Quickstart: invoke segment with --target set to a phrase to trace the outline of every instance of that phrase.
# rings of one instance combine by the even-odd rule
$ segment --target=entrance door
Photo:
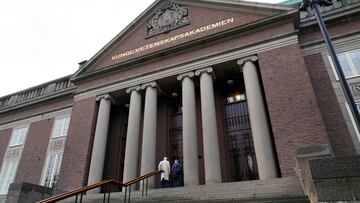
[[[228,142],[228,146],[230,158],[230,167],[231,181],[236,181],[253,180],[258,179],[258,173],[255,154],[254,147],[251,130],[249,115],[248,110],[247,101],[244,94],[234,94],[227,97],[224,106],[224,110],[226,131]]]
[[[178,100],[180,99],[173,99],[170,104],[171,110],[170,108],[169,123],[169,129],[168,133],[169,139],[169,160],[172,164],[176,158],[177,159],[182,163],[183,157],[183,148],[182,127],[182,116],[181,101]]]

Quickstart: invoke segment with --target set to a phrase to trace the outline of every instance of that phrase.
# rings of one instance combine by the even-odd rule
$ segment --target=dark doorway
[[[258,173],[255,153],[251,129],[248,108],[244,86],[243,84],[238,84],[227,88],[224,104],[224,115],[225,131],[227,136],[228,144],[230,172],[230,181],[236,181],[253,180],[258,179]]]
[[[169,125],[168,136],[169,134],[169,160],[173,163],[174,160],[177,159],[182,163],[183,157],[183,148],[182,127],[182,113],[181,100],[178,98],[171,98],[170,101]]]
[[[183,134],[182,115],[182,101],[180,96],[175,96],[177,97],[172,96],[169,100],[169,104],[170,110],[169,108],[168,123],[168,132],[169,148],[169,152],[168,150],[169,157],[168,157],[171,164],[172,166],[174,163],[175,159],[178,159],[180,164],[183,165],[183,139],[182,132]],[[184,185],[183,184],[183,178],[182,174],[181,177],[180,186]],[[171,176],[170,182],[172,186],[173,181]]]
[[[109,130],[106,155],[104,167],[104,171],[103,178],[104,180],[108,179],[112,179],[121,181],[123,177],[126,140],[127,131],[128,115],[128,108],[124,106],[112,106],[111,110]],[[105,189],[110,190],[114,192],[121,191],[121,187],[113,186],[112,186]]]

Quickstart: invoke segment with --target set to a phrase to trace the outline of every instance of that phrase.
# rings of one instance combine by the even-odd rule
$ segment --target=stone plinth
[[[53,195],[53,189],[51,188],[46,187],[29,183],[21,182],[23,183],[12,183],[9,188],[9,191],[6,197],[5,203],[32,203],[40,200],[45,199]]]

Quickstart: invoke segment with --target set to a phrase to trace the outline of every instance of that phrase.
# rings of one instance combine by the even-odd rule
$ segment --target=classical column
[[[137,177],[138,163],[138,157],[139,143],[140,131],[141,109],[141,95],[139,91],[140,90],[140,86],[130,88],[125,91],[131,94],[130,101],[128,123],[125,154],[124,167],[123,182],[129,181],[129,180]]]
[[[222,183],[221,176],[220,157],[218,135],[216,117],[215,103],[213,85],[213,70],[210,66],[209,68],[200,69],[195,72],[195,76],[200,76],[201,105],[202,119],[202,125],[204,153],[205,177],[205,184],[217,183]]]
[[[157,84],[154,82],[150,82],[152,83],[145,84],[141,86],[141,89],[146,89],[145,98],[145,103],[144,116],[142,145],[141,168],[141,175],[145,175],[147,173],[154,171],[156,168],[156,140],[157,118]],[[154,177],[149,177],[148,184],[149,188],[154,188]]]
[[[99,96],[96,100],[100,102],[95,132],[93,145],[90,165],[89,170],[88,185],[93,184],[102,180],[104,164],[106,150],[108,131],[109,122],[111,105],[112,101],[113,101],[110,95],[106,94],[106,95]],[[99,192],[97,189],[92,192]]]
[[[197,135],[196,118],[196,114],[195,91],[194,81],[190,78],[194,77],[194,73],[190,72],[185,74],[179,75],[177,79],[182,81],[182,94],[183,126],[183,160],[184,182],[185,186],[194,185],[199,185],[198,155]]]
[[[251,128],[253,137],[259,175],[260,180],[272,179],[278,177],[275,154],[272,143],[272,138],[270,133],[270,129],[268,124],[267,117],[258,75],[256,66],[254,63],[258,58],[255,56],[250,57],[238,60],[238,64],[241,68],[243,72],[246,92],[248,103],[248,107],[250,119]]]

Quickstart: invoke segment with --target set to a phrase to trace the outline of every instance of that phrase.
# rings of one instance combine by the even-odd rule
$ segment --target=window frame
[[[19,127],[13,128],[11,136],[8,147],[11,148],[23,145],[25,144],[29,128],[29,126],[23,126]],[[14,135],[16,131],[20,130],[24,129],[25,129],[24,138],[22,139],[22,143],[13,143],[15,139],[14,136],[16,135]],[[16,138],[19,139],[21,138]]]
[[[19,160],[15,159],[11,159],[7,160],[4,160],[1,166],[0,171],[0,180],[4,180],[3,177],[8,178],[8,182],[6,186],[5,181],[0,181],[0,195],[6,195],[8,192],[10,185],[10,184],[14,182],[17,171],[18,163],[19,165]],[[6,176],[4,175],[3,174],[4,167],[9,163],[13,163],[12,168],[8,169]],[[8,176],[11,174],[12,172],[12,176]],[[2,191],[2,188],[4,188],[4,191]],[[5,190],[6,188],[6,192]]]
[[[64,116],[63,116],[55,118],[53,124],[51,135],[51,138],[54,139],[58,138],[65,137],[68,135],[69,125],[70,127],[70,121],[71,117],[68,115]],[[57,127],[57,122],[61,120],[65,120],[63,119],[68,119],[67,130],[66,129],[66,134],[62,134],[63,129],[62,126],[63,128],[63,123],[61,123],[61,124],[60,133],[61,131],[60,135],[56,136],[55,135],[56,130],[57,132],[56,125]]]
[[[62,165],[63,157],[63,151],[55,151],[57,152],[52,152],[47,154],[44,167],[43,169],[42,176],[41,180],[40,185],[47,187],[53,188],[57,183],[59,179],[58,177],[54,186],[54,176],[56,175],[60,175],[61,165]],[[54,162],[54,166],[52,166],[51,171],[49,186],[46,186],[46,180],[49,166],[50,158],[51,156],[55,156]],[[59,161],[59,156],[60,158],[60,163],[58,163]],[[56,174],[58,170],[60,172],[57,174]],[[55,167],[58,165],[58,168]]]
[[[338,53],[337,54],[338,57],[341,54],[343,54],[345,57],[350,67],[350,69],[352,73],[352,75],[347,77],[347,75],[346,77],[344,73],[344,75],[346,79],[357,78],[355,77],[360,77],[360,71],[358,72],[355,65],[354,64],[352,58],[350,54],[353,52],[357,51],[360,52],[360,49],[355,49],[351,50]],[[339,77],[334,65],[334,64],[330,55],[327,55],[328,59],[329,62],[332,70],[334,74],[336,82],[337,81],[339,81]],[[344,72],[343,69],[342,71]],[[342,67],[341,68],[342,70]],[[357,74],[354,74],[355,73]]]

